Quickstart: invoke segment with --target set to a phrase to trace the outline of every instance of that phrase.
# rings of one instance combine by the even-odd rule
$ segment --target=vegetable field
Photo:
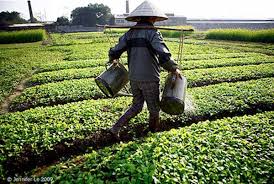
[[[107,98],[95,84],[94,78],[104,71],[110,44],[104,33],[72,33],[70,34],[51,34],[52,45],[45,45],[40,42],[20,44],[0,44],[0,100],[1,104],[0,127],[0,183],[6,183],[9,178],[15,184],[14,177],[44,178],[49,183],[274,183],[274,44],[192,39],[190,34],[184,42],[183,59],[179,64],[188,81],[186,112],[175,117],[161,112],[161,130],[155,134],[148,131],[148,112],[146,108],[122,130],[120,143],[109,133],[109,129],[130,105],[133,97],[118,96],[114,98]],[[175,59],[178,49],[178,44],[174,38],[164,38]],[[167,73],[164,69],[161,73],[161,88],[162,90]],[[121,62],[126,65],[126,52],[122,57]],[[120,33],[116,33],[112,39],[118,41]]]

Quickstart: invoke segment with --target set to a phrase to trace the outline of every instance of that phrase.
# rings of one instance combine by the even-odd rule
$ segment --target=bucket
[[[106,66],[106,71],[102,73],[97,77],[96,76],[95,81],[98,86],[104,94],[108,97],[112,97],[116,95],[128,82],[128,73],[126,69],[122,64],[118,63],[116,64],[112,64],[107,68]]]
[[[187,85],[187,80],[186,78],[182,76],[182,78],[176,78],[175,74],[169,73],[166,79],[164,89],[162,94],[162,98],[160,104],[162,111],[171,115],[178,115],[183,113],[185,108],[185,97]]]

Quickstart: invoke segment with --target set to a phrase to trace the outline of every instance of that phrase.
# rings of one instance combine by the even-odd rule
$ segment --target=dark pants
[[[133,96],[133,101],[132,105],[129,110],[133,112],[133,113],[137,115],[140,111],[141,113],[144,103],[145,100],[150,114],[150,116],[159,116],[160,108],[159,104],[160,98],[160,83],[158,82],[151,82],[145,81],[147,82],[134,81],[130,81],[131,88]]]
[[[160,125],[159,126],[160,120],[160,108],[159,104],[160,96],[160,86],[159,82],[148,82],[130,81],[130,83],[133,95],[133,102],[131,106],[119,119],[116,124],[112,127],[111,131],[115,134],[119,133],[120,128],[127,124],[130,120],[130,119],[134,117],[141,112],[144,104],[144,101],[146,101],[149,112],[149,126],[150,130],[154,132],[158,130]]]

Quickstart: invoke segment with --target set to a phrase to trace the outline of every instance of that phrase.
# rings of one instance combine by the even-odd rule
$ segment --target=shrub
[[[4,32],[0,32],[0,44],[18,43],[24,43],[33,42],[42,41],[45,37],[45,30],[41,29],[36,29],[38,30],[24,30],[20,31]]]
[[[272,43],[274,43],[274,29],[262,30],[256,30],[238,29],[215,29],[208,31],[205,38],[210,39],[231,40],[238,41],[259,42]]]

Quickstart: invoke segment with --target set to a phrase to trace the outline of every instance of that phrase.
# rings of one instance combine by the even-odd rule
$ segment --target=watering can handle
[[[173,74],[171,80],[171,88],[172,90],[175,86],[176,82],[176,74]]]
[[[115,60],[111,63],[109,62],[108,61],[105,65],[106,70],[108,70],[110,67],[111,66],[113,65],[119,67],[119,60]]]
[[[177,73],[172,73],[171,86],[172,89],[175,87],[176,81],[178,78],[182,79],[182,76],[180,70],[177,71],[176,69]]]

